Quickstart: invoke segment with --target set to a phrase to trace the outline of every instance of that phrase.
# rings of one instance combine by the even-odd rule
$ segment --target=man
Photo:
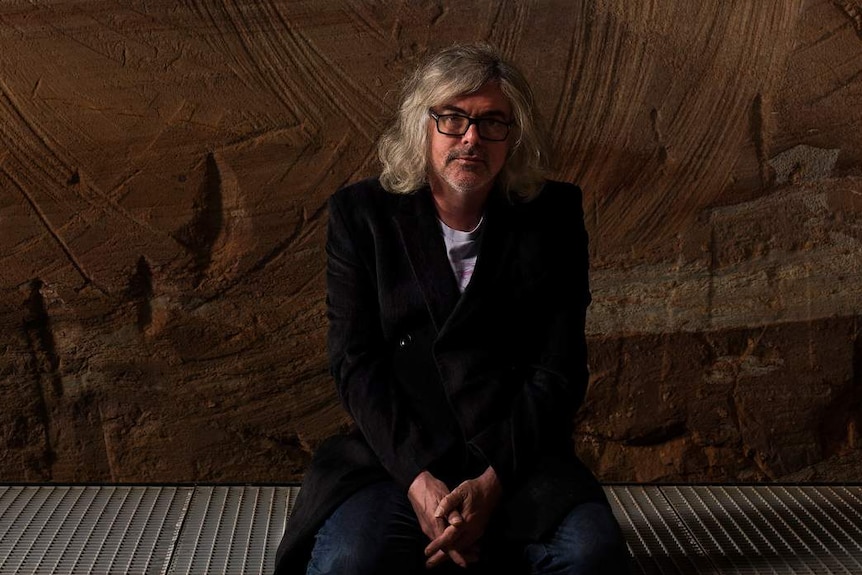
[[[278,551],[276,573],[292,574],[532,573],[627,574],[629,554],[600,484],[573,453],[572,420],[588,385],[585,318],[589,300],[587,241],[579,187],[544,179],[548,160],[530,89],[520,72],[486,45],[456,45],[433,56],[407,81],[397,118],[379,143],[382,175],[344,187],[330,198],[327,243],[327,303],[331,370],[341,399],[356,425],[350,433],[328,439],[315,453]]]

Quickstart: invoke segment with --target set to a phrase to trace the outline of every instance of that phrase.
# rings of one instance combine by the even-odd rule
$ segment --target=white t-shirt
[[[459,289],[462,293],[470,281],[477,260],[479,245],[478,240],[481,234],[484,218],[482,218],[474,229],[469,231],[454,230],[438,219],[446,246],[449,260],[458,284]]]

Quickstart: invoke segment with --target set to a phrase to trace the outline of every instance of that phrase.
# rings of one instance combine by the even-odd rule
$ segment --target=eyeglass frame
[[[469,130],[471,125],[476,125],[477,129],[477,133],[480,139],[488,141],[499,142],[506,141],[515,122],[507,122],[494,118],[482,117],[484,118],[477,118],[458,113],[451,113],[439,114],[429,107],[428,112],[429,116],[435,121],[435,126],[439,134],[450,136],[464,136]],[[439,120],[444,117],[457,117],[466,119],[468,122],[463,132],[459,133],[447,133],[442,131],[439,125]],[[499,139],[493,138],[488,138],[482,135],[480,122],[492,121],[506,126],[506,133],[504,137]]]

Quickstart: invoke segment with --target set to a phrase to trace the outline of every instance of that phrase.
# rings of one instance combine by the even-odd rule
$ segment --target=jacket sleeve
[[[328,350],[331,370],[341,401],[384,468],[398,482],[405,487],[440,454],[432,439],[420,426],[393,380],[392,356],[382,330],[372,232],[358,224],[352,207],[341,202],[336,194],[329,199],[329,217],[326,245],[327,262],[326,269],[326,304],[328,324]]]
[[[563,191],[568,198],[560,208],[549,211],[546,229],[551,231],[551,274],[541,293],[533,294],[532,312],[539,317],[534,325],[538,328],[528,336],[536,342],[525,367],[516,373],[518,390],[509,406],[509,412],[469,439],[470,452],[476,453],[495,469],[504,486],[516,482],[532,469],[532,465],[542,453],[574,449],[571,439],[574,416],[584,399],[589,378],[585,326],[587,309],[591,301],[589,282],[588,236],[584,225],[580,189],[568,184]]]

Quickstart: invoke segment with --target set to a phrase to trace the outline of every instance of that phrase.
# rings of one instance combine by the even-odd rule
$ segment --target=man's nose
[[[478,143],[481,139],[479,135],[478,125],[474,123],[469,126],[467,130],[462,137],[462,141],[466,143],[470,143],[474,144]]]

